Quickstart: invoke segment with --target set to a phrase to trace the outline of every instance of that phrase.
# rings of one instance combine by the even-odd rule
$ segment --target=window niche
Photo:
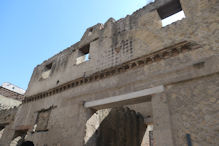
[[[78,50],[78,56],[76,60],[76,63],[77,65],[87,61],[89,60],[89,55],[90,47],[90,43],[84,46]]]
[[[185,16],[184,12],[182,8],[179,0],[172,0],[172,1],[158,8],[157,11],[161,19],[162,25],[162,27],[164,27],[172,23],[180,20],[184,18],[185,18]]]
[[[34,128],[34,130],[32,131],[36,132],[34,131],[39,132],[48,131],[48,123],[50,115],[52,108],[48,108],[50,109],[45,109],[38,112],[36,122]]]
[[[52,65],[54,64],[50,63],[46,65],[45,66],[43,72],[41,76],[42,79],[47,79],[50,75],[52,67]]]
[[[90,28],[88,32],[88,36],[91,36],[93,31],[93,28]]]

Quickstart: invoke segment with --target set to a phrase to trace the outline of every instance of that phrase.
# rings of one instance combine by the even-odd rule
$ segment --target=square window
[[[90,48],[90,44],[88,44],[83,47],[79,49],[78,54],[78,58],[76,60],[76,64],[79,64],[89,60],[89,54]]]
[[[172,1],[158,8],[157,11],[161,19],[162,25],[163,27],[177,21],[182,19],[185,18],[185,15],[183,11],[179,0],[172,0]]]
[[[44,68],[44,71],[42,72],[41,77],[42,79],[46,79],[50,76],[52,65],[52,63],[47,64]]]
[[[50,118],[51,109],[46,109],[48,110],[39,111],[37,117],[36,123],[36,127],[35,131],[39,132],[42,131],[47,131],[48,130],[47,125],[48,127],[49,116]]]
[[[172,23],[183,19],[184,17],[185,19],[185,16],[184,11],[181,11],[177,13],[166,18],[162,20],[162,26],[164,27]]]

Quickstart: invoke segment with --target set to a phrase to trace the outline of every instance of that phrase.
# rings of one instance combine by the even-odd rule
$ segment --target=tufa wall
[[[95,108],[85,108],[84,103],[91,101],[95,101],[125,94],[129,95],[136,92],[162,85],[164,91],[143,98],[145,100],[137,100],[137,96],[133,103],[120,103],[119,106],[125,106],[140,113],[143,117],[145,121],[145,125],[153,124],[154,142],[156,146],[163,146],[186,145],[191,141],[193,145],[198,146],[203,145],[218,145],[218,126],[219,121],[218,116],[218,95],[219,87],[218,83],[219,63],[218,49],[219,37],[218,25],[219,19],[219,2],[215,0],[210,1],[206,0],[189,0],[171,1],[156,0],[155,2],[150,4],[128,16],[117,21],[111,18],[104,24],[99,24],[87,29],[81,40],[75,44],[37,66],[34,70],[22,105],[18,110],[14,122],[7,126],[0,141],[0,145],[9,145],[17,131],[22,131],[27,133],[25,140],[32,141],[35,145],[42,146],[60,146],[64,145],[75,146],[80,146],[84,145],[84,138],[86,135],[86,123],[91,118],[94,113]],[[173,12],[180,9],[179,4],[185,13],[186,18],[165,27],[161,26],[161,19]],[[89,60],[78,64],[77,58],[87,54],[89,51]],[[118,103],[113,103],[106,107],[103,104],[101,109],[106,108],[112,108],[118,106]]]

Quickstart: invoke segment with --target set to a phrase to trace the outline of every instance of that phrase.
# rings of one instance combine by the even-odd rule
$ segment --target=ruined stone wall
[[[24,99],[24,95],[18,93],[10,90],[6,88],[0,86],[0,95],[5,96],[3,97],[10,98],[15,100],[22,101]]]
[[[0,110],[3,110],[13,108],[19,106],[22,102],[18,100],[16,100],[2,96],[0,94]]]
[[[189,90],[186,86],[193,87],[193,79],[200,79],[196,83],[202,83],[206,81],[205,77],[219,72],[218,39],[218,5],[218,1],[214,0],[210,1],[202,0],[181,0],[182,7],[186,14],[186,18],[182,20],[165,27],[161,27],[160,18],[155,8],[150,5],[136,12],[132,15],[118,21],[110,19],[103,25],[99,24],[93,27],[92,31],[92,35],[88,35],[91,30],[87,30],[81,41],[46,61],[35,68],[26,95],[26,102],[19,108],[14,122],[8,131],[4,132],[7,136],[0,144],[7,144],[12,139],[14,130],[28,129],[26,140],[32,141],[38,145],[67,145],[80,146],[84,143],[83,138],[85,135],[85,126],[87,121],[93,114],[90,110],[84,108],[84,102],[124,94],[141,90],[160,85],[166,86],[171,85],[173,90],[168,89],[168,93],[170,100],[169,108],[171,112],[171,121],[174,135],[174,143],[185,144],[178,130],[185,127],[177,122],[183,122],[176,119],[180,115],[174,112],[178,111],[183,114],[189,110],[184,107],[192,108],[185,104],[178,110],[171,95],[177,91]],[[145,62],[141,63],[133,64],[129,68],[101,78],[87,82],[84,80],[78,80],[78,85],[67,84],[67,82],[83,77],[87,77],[98,71],[111,67],[113,68],[118,64],[124,63],[145,55],[149,55],[158,52],[159,57],[161,48],[169,51],[169,57],[154,58],[150,63]],[[91,42],[90,54],[91,60],[75,66],[78,50],[89,42]],[[35,131],[34,126],[37,122],[39,112],[45,111],[50,110],[47,126],[44,131]],[[141,106],[134,105],[130,106],[137,111],[142,111],[142,115],[146,117],[153,112],[151,103],[146,103],[149,107],[150,112],[144,110],[144,104]],[[196,49],[187,47],[187,51],[182,51],[184,47],[180,47],[180,51],[173,51],[179,49],[176,44],[185,41],[195,44]],[[51,71],[47,79],[41,79],[42,72],[46,71],[45,66],[52,63]],[[198,92],[195,97],[202,97],[207,99],[212,97],[211,93]],[[207,84],[215,87],[216,82]],[[191,130],[197,131],[195,127],[190,126]],[[211,134],[206,133],[206,135],[199,135],[208,137]],[[198,141],[193,138],[199,144],[207,144]],[[185,92],[185,100],[191,98],[186,98],[187,91]],[[191,80],[191,84],[184,81]],[[159,120],[157,114],[154,119]],[[173,83],[183,82],[178,85]],[[192,97],[188,91],[188,97]],[[186,118],[192,119],[186,115]],[[155,131],[157,126],[155,123]],[[204,90],[203,87],[199,88]]]
[[[219,144],[219,136],[218,132],[219,128],[218,126],[219,122],[219,90],[219,74],[215,74],[204,78],[193,80],[183,82],[172,85],[167,86],[168,90],[166,94],[169,104],[169,108],[171,116],[173,135],[174,140],[176,145],[187,145],[186,137],[186,133],[191,135],[192,142],[194,146],[200,146],[215,145],[215,146]]]
[[[13,108],[4,110],[0,110],[0,128],[2,126],[6,126],[10,124],[10,123],[14,121],[14,118],[17,111],[17,107]]]
[[[110,19],[104,24],[99,24],[92,27],[92,32],[90,32],[91,28],[86,31],[80,42],[77,43],[70,47],[36,67],[33,73],[26,95],[32,95],[52,88],[77,78],[88,76],[93,73],[125,62],[140,56],[154,52],[169,46],[186,40],[191,42],[195,42],[205,47],[206,51],[213,54],[216,50],[217,46],[217,24],[218,18],[217,5],[215,0],[208,2],[204,0],[198,1],[181,0],[182,7],[186,15],[186,19],[184,19],[168,26],[164,27],[161,26],[161,20],[155,7],[149,6],[137,11],[131,15],[117,21]],[[90,43],[90,60],[76,66],[76,59],[78,56],[78,50],[88,43]],[[46,65],[50,64],[52,63],[51,73],[47,79],[42,79],[42,74],[44,71]],[[155,8],[148,11],[148,7]]]
[[[127,108],[114,108],[108,112],[104,111],[101,110],[97,112],[94,118],[86,123],[86,136],[85,146],[136,146],[140,146],[146,129],[147,125],[144,124],[144,119],[141,114],[137,113],[134,111]],[[95,128],[95,131],[91,131],[92,129],[94,130]],[[103,119],[100,121],[98,120]]]

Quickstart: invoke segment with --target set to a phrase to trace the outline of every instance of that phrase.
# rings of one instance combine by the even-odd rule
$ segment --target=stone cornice
[[[172,57],[176,56],[185,52],[192,51],[192,50],[200,48],[201,47],[197,44],[192,42],[184,41],[169,47],[160,50],[137,58],[126,62],[116,66],[105,69],[101,71],[99,71],[87,77],[81,77],[56,87],[48,90],[44,92],[39,93],[35,95],[27,97],[26,96],[22,103],[26,103],[30,102],[44,98],[57,94],[69,89],[86,84],[103,79],[114,75],[119,74],[132,69],[146,65],[147,65]]]

